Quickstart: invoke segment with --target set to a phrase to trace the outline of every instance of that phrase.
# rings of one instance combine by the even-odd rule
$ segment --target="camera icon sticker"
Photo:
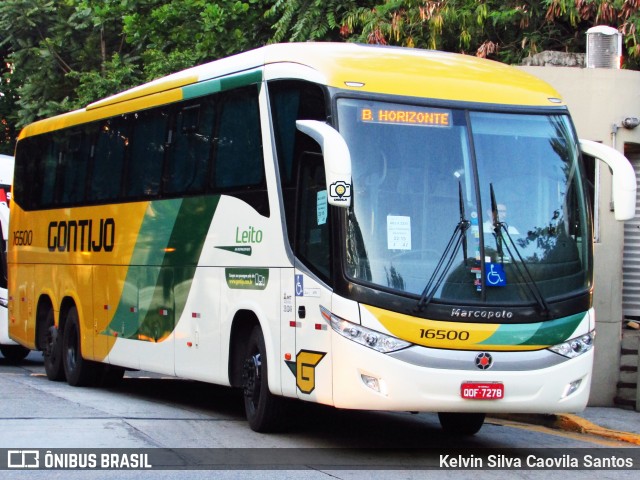
[[[351,197],[351,185],[344,181],[337,181],[330,185],[330,189],[329,194],[334,201],[347,201],[347,199]]]

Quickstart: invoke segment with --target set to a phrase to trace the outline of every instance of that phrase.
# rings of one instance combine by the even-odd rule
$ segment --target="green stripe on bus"
[[[252,71],[243,72],[221,78],[207,80],[183,87],[183,98],[186,100],[195,98],[210,94],[262,82],[262,70],[250,70]]]
[[[585,313],[578,313],[570,316],[548,321],[529,324],[502,324],[495,333],[477,345],[543,345],[550,346],[558,344],[568,340],[585,317]]]
[[[109,326],[104,333],[124,338],[158,341],[167,337],[173,330],[184,309],[193,278],[211,222],[219,201],[219,195],[151,202],[139,233],[119,305]]]

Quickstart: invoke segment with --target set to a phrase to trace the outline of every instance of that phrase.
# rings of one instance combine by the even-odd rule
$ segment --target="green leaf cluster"
[[[8,125],[5,132],[0,126],[0,148],[5,152],[11,153],[18,129],[35,120],[85,106],[89,103],[144,82],[185,68],[261,45],[267,42],[271,34],[270,23],[263,16],[273,2],[266,0],[127,0],[1,0],[0,5],[0,28],[5,34],[0,40],[0,51],[5,67],[0,85],[0,125]]]
[[[591,26],[604,24],[618,28],[623,33],[625,47],[624,68],[640,69],[640,0],[241,0],[0,0],[0,54],[3,60],[0,70],[0,151],[10,154],[19,128],[34,120],[77,108],[130,87],[172,72],[272,42],[307,41],[343,41],[408,46],[466,53],[510,63],[518,63],[525,57],[544,50],[585,52],[586,30]]]

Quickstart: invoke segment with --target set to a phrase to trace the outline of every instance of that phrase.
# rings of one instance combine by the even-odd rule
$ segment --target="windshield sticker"
[[[387,230],[388,250],[411,250],[411,218],[408,216],[393,216],[389,215],[387,218]]]
[[[496,287],[503,287],[507,285],[506,279],[506,275],[502,264],[496,263],[485,263],[485,278],[487,286]]]
[[[317,226],[326,224],[327,220],[328,209],[327,204],[327,193],[326,189],[321,191],[317,192]]]
[[[359,112],[359,118],[361,122],[366,123],[412,125],[431,127],[451,127],[451,110],[445,110],[415,107],[400,105],[396,106],[375,107],[367,108],[361,108]]]

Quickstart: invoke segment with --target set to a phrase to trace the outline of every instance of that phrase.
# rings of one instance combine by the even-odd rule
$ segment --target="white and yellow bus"
[[[582,410],[588,400],[593,358],[592,233],[579,144],[566,107],[552,88],[515,68],[456,54],[344,44],[302,44],[268,46],[177,73],[94,103],[85,108],[29,125],[21,132],[17,146],[9,257],[9,317],[11,337],[26,347],[43,351],[47,377],[77,385],[117,380],[125,369],[140,369],[243,389],[248,422],[255,431],[278,429],[284,397],[355,409],[439,412],[444,429],[469,434],[480,429],[486,412],[553,412]],[[634,215],[635,182],[629,179],[630,164],[618,153],[588,142],[583,147],[613,165],[618,219]]]

